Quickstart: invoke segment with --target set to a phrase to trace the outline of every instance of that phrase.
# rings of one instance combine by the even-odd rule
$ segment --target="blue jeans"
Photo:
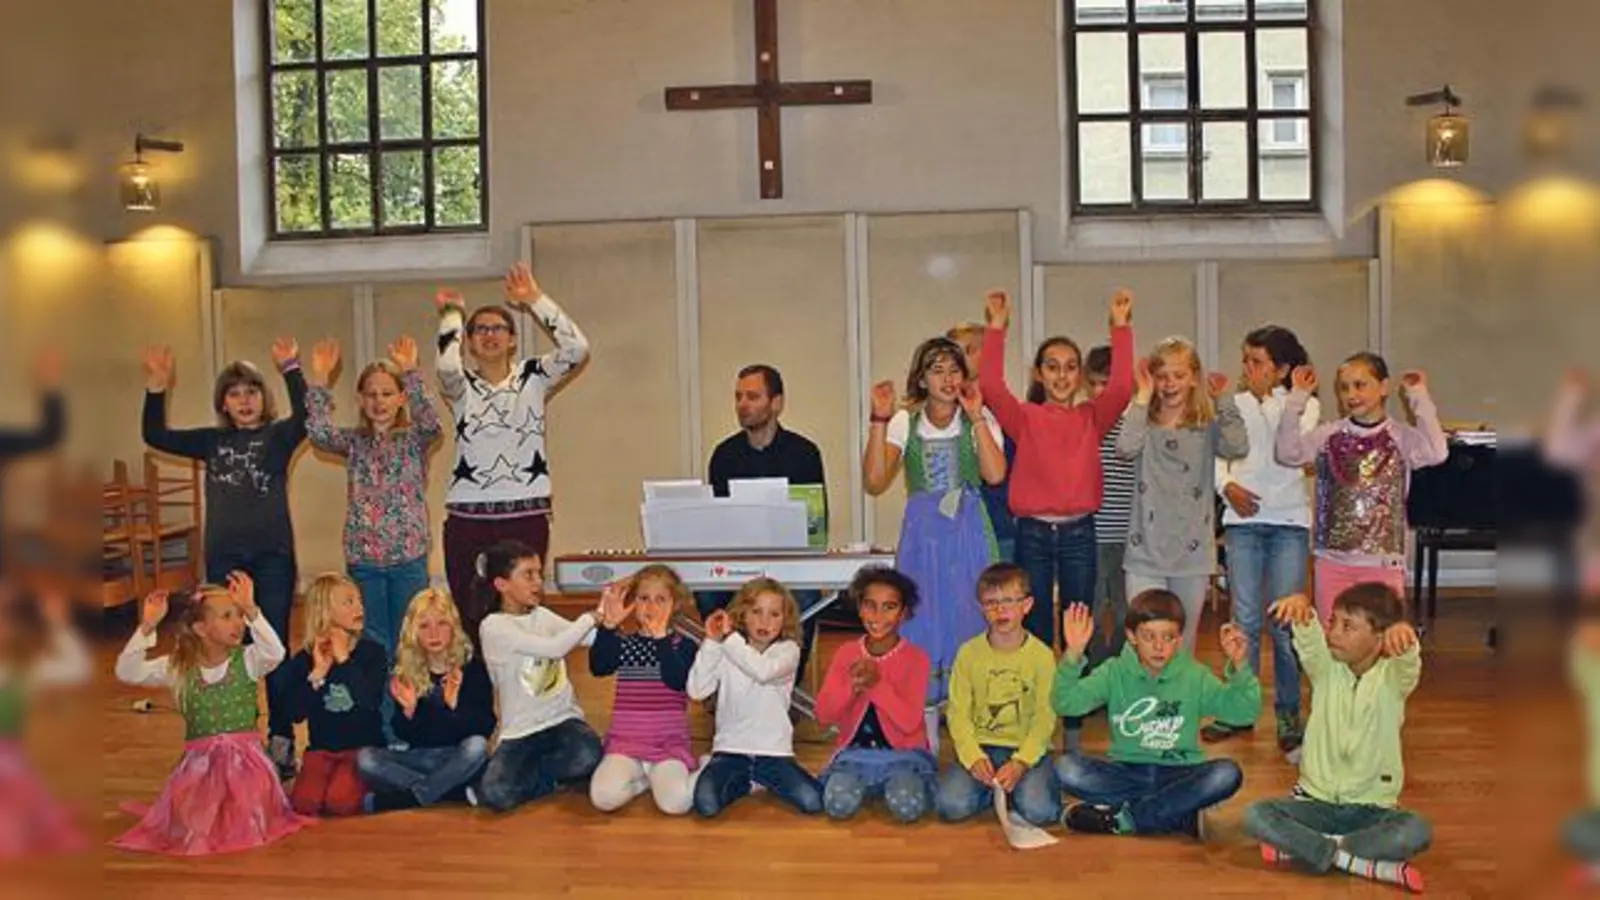
[[[404,562],[388,565],[353,562],[348,563],[348,573],[361,592],[365,616],[364,636],[383,646],[392,664],[405,614],[412,597],[429,586],[426,555]],[[382,702],[382,721],[386,740],[391,744],[396,743],[391,725],[396,710],[391,694],[385,689]]]
[[[292,552],[271,551],[261,552],[242,552],[217,549],[206,554],[206,577],[212,584],[225,584],[229,572],[244,571],[254,582],[255,599],[267,621],[292,657],[298,641],[288,632],[297,579],[296,562]],[[287,738],[293,744],[293,711],[291,707],[292,685],[288,682],[290,666],[286,663],[276,667],[266,678],[269,736]]]
[[[1127,763],[1069,753],[1057,758],[1055,769],[1063,791],[1084,801],[1126,812],[1131,817],[1136,834],[1166,834],[1192,830],[1200,812],[1234,795],[1242,784],[1242,769],[1230,759],[1216,759],[1192,765],[1167,765]]]
[[[1259,841],[1288,853],[1298,866],[1320,873],[1330,871],[1340,849],[1362,859],[1388,861],[1409,861],[1431,845],[1431,827],[1420,816],[1400,809],[1371,806],[1331,804],[1308,798],[1288,798],[1258,802],[1246,810],[1244,825],[1246,832]],[[1331,836],[1341,837],[1339,844]]]
[[[932,754],[925,750],[901,750],[846,747],[838,752],[820,778],[824,808],[830,818],[841,820],[853,817],[867,798],[880,795],[896,821],[909,824],[916,821],[932,807],[938,766]]]
[[[1125,542],[1097,544],[1097,564],[1093,610],[1096,632],[1091,641],[1087,654],[1091,670],[1099,664],[1120,654],[1126,641],[1126,618],[1128,598],[1123,563],[1126,547]]]
[[[793,757],[755,756],[717,752],[701,771],[694,787],[694,808],[703,817],[713,817],[733,803],[749,794],[754,783],[770,790],[775,797],[805,814],[814,815],[823,810],[822,792],[817,780],[801,767]]]
[[[1040,826],[1056,825],[1061,816],[1061,791],[1053,768],[1047,755],[1028,770],[1009,795],[1016,812],[1029,823]],[[963,821],[993,804],[992,788],[984,785],[957,762],[946,770],[940,779],[935,805],[942,820],[949,822]],[[1015,754],[1015,748],[990,746],[982,746],[982,750],[997,771]]]
[[[524,737],[501,741],[484,769],[477,790],[480,802],[494,811],[503,812],[552,793],[561,786],[583,781],[593,773],[602,758],[601,740],[591,727],[581,719],[570,719],[546,729]]]
[[[420,806],[430,806],[465,786],[479,773],[489,759],[488,742],[483,736],[473,735],[453,746],[437,747],[416,747],[401,751],[373,747],[361,748],[357,758],[358,770],[364,781],[374,790],[411,791]]]
[[[1289,627],[1266,619],[1265,610],[1279,598],[1305,592],[1309,549],[1307,529],[1293,526],[1243,524],[1230,526],[1225,529],[1226,560],[1233,621],[1245,634],[1248,642],[1247,660],[1259,678],[1263,625],[1270,632],[1272,644],[1275,705],[1277,713],[1298,716],[1300,708],[1300,673]]]
[[[728,607],[736,596],[735,592],[713,591],[695,593],[695,601],[701,616],[702,622],[714,612]],[[817,627],[815,619],[809,619],[802,628],[801,652],[797,672],[804,674],[816,634]],[[803,618],[807,612],[820,604],[824,598],[820,590],[805,589],[792,591]],[[796,683],[800,683],[800,678],[797,674]]]
[[[1061,610],[1076,602],[1093,604],[1098,552],[1095,537],[1094,515],[1089,515],[1073,521],[1055,524],[1021,516],[1016,523],[1016,562],[1028,575],[1034,602],[1025,619],[1025,628],[1048,647],[1054,648],[1059,617],[1055,600],[1058,583]]]

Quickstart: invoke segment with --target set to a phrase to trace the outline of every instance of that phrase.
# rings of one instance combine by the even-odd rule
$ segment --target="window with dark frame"
[[[292,239],[484,231],[488,220],[483,0],[263,0],[269,207],[273,239]]]
[[[1069,166],[1074,215],[1317,212],[1314,0],[1062,0],[1066,5],[1066,38]]]

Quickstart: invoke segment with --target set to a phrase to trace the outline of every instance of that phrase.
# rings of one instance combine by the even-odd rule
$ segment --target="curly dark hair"
[[[914,580],[897,569],[881,565],[870,565],[859,570],[848,588],[848,596],[858,610],[868,588],[876,585],[887,586],[898,594],[904,611],[903,618],[908,619],[913,617],[921,599],[919,590]]]

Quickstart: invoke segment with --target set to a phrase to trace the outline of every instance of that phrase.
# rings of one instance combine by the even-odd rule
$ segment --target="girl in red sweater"
[[[896,569],[871,565],[857,573],[849,590],[866,632],[861,640],[841,646],[831,660],[822,690],[815,699],[818,722],[839,729],[835,754],[821,776],[824,809],[832,819],[849,819],[869,795],[881,795],[894,818],[903,823],[915,822],[931,807],[938,764],[930,751],[923,712],[931,664],[926,652],[899,636],[899,624],[912,615],[920,599],[915,582]]]
[[[987,331],[980,366],[980,386],[985,402],[1017,449],[1010,483],[1009,506],[1016,519],[1016,562],[1027,572],[1036,600],[1024,623],[1028,630],[1048,647],[1055,647],[1055,588],[1059,584],[1061,609],[1075,602],[1093,602],[1097,553],[1094,518],[1102,499],[1101,438],[1117,423],[1133,394],[1132,294],[1122,289],[1110,301],[1111,373],[1106,389],[1091,400],[1080,402],[1085,385],[1079,348],[1071,339],[1059,335],[1045,340],[1036,351],[1026,403],[1018,400],[1004,383],[1005,343],[1010,311],[1007,293],[996,290],[986,296]]]

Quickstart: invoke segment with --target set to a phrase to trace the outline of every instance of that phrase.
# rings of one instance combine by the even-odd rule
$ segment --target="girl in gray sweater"
[[[1215,459],[1232,460],[1248,455],[1248,434],[1224,374],[1213,373],[1203,378],[1198,352],[1189,341],[1174,336],[1159,343],[1150,357],[1140,360],[1136,368],[1136,393],[1117,443],[1117,454],[1135,463],[1135,484],[1124,563],[1127,596],[1131,598],[1150,588],[1166,588],[1181,597],[1185,610],[1183,647],[1193,653],[1201,611],[1216,564],[1215,529]]]

